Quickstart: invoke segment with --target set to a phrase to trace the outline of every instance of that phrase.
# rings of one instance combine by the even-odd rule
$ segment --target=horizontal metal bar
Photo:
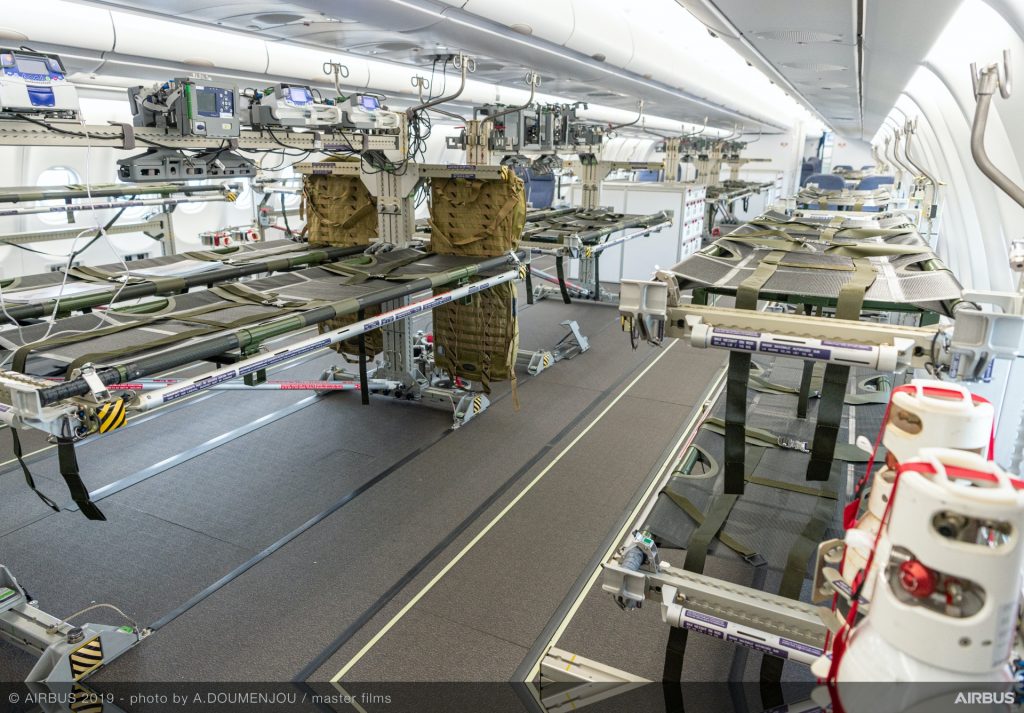
[[[220,192],[224,190],[224,185],[218,183],[209,185],[199,184],[117,184],[71,185],[60,187],[16,187],[0,189],[0,203],[87,198],[91,199],[120,196],[190,194]]]
[[[67,122],[51,122],[52,128],[21,120],[0,120],[0,145],[13,146],[64,146],[125,148],[126,136],[120,125],[83,125]],[[312,151],[319,150],[329,151],[342,150],[392,150],[400,148],[401,138],[398,133],[369,135],[363,132],[336,131],[332,132],[295,132],[288,130],[275,131],[273,135],[268,131],[242,130],[238,139],[238,147],[243,150],[278,150],[283,144],[289,148]],[[196,136],[180,136],[166,133],[163,129],[135,127],[132,132],[136,144],[142,147],[155,144],[176,149],[222,148],[225,139]]]
[[[163,197],[159,198],[114,200],[88,203],[75,203],[46,206],[40,206],[9,208],[0,208],[0,217],[18,216],[51,213],[62,213],[114,209],[118,210],[130,207],[156,207],[173,206],[186,203],[215,202],[229,200],[228,196],[187,196],[180,198]]]
[[[452,302],[516,279],[519,270],[509,270],[496,276],[484,279],[380,314],[287,346],[270,354],[262,354],[162,389],[141,395],[132,405],[132,409],[144,411],[231,380],[244,377],[288,360],[330,347],[335,344]]]
[[[0,244],[19,245],[73,239],[83,234],[81,227],[48,231],[38,231],[0,235]],[[165,232],[166,226],[165,219],[161,216],[151,220],[138,223],[117,223],[103,230],[107,235],[116,235],[140,232],[150,234]]]

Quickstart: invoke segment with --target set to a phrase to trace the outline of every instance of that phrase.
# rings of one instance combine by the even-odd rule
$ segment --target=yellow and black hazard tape
[[[522,280],[526,279],[528,268],[526,264],[520,263],[518,267],[518,279]]]
[[[99,697],[96,693],[80,685],[77,684],[72,687],[71,698],[69,708],[72,713],[103,713],[104,709],[103,699]]]
[[[77,681],[103,664],[103,655],[102,642],[98,636],[85,643],[69,655],[70,666],[73,679]]]
[[[483,410],[482,397],[476,396],[473,400],[473,414],[479,414]]]
[[[127,419],[126,406],[124,400],[119,398],[114,401],[105,403],[98,408],[96,414],[98,422],[98,429],[100,433],[106,433],[121,427],[125,425]]]

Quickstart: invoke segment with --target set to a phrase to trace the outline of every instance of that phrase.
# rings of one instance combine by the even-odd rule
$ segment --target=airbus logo
[[[1016,695],[1012,692],[996,692],[962,691],[957,694],[954,703],[958,704],[985,705],[1000,704],[1016,704]]]

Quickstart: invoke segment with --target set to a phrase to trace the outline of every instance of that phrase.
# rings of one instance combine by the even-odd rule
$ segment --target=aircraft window
[[[81,180],[77,172],[70,168],[61,166],[54,166],[43,170],[35,182],[38,187],[52,187],[78,184]],[[38,214],[38,218],[43,222],[50,225],[59,225],[68,223],[65,212],[54,211],[56,212]],[[57,200],[36,202],[38,207],[62,206],[65,201]]]

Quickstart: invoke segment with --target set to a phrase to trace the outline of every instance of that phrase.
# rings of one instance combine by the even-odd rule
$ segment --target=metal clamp
[[[809,453],[808,443],[805,441],[801,441],[785,436],[779,436],[777,439],[777,443],[780,448],[790,449],[805,453]]]
[[[87,364],[82,366],[79,371],[78,376],[83,379],[88,386],[92,397],[97,403],[109,401],[111,397],[109,391],[100,378],[91,364]]]

